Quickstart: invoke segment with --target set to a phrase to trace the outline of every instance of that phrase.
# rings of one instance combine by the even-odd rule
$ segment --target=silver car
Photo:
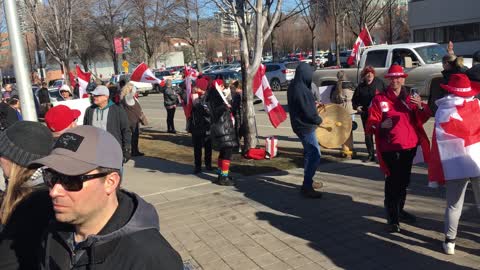
[[[290,66],[291,63],[265,63],[266,69],[266,76],[270,84],[272,91],[279,91],[283,88],[288,87],[290,81],[294,78],[295,74],[295,69]]]

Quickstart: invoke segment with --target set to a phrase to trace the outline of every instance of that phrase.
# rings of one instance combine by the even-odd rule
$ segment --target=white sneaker
[[[444,243],[446,242],[442,243],[443,249],[446,254],[450,255],[454,255],[455,253],[455,243],[450,242],[446,243]]]

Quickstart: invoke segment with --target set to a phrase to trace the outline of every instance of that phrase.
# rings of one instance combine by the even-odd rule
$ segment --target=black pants
[[[136,128],[131,128],[132,137],[131,138],[131,151],[132,155],[135,154],[139,153],[138,143],[139,141],[139,124],[137,123],[135,127]]]
[[[229,160],[231,160],[232,154],[232,148],[230,147],[226,148],[221,148],[220,150],[218,159]]]
[[[205,148],[204,159],[206,168],[207,167],[211,167],[212,153],[212,142],[210,136],[204,135],[206,134],[200,135],[195,134],[197,135],[192,135],[192,139],[194,150],[194,158],[195,168],[201,168],[201,164],[202,148],[203,146]]]
[[[385,200],[384,202],[387,214],[389,224],[399,224],[399,214],[403,209],[405,204],[407,192],[407,188],[410,182],[410,180],[412,165],[416,152],[416,148],[409,149],[398,151],[386,152],[382,152],[382,158],[384,161],[390,172],[390,176],[386,176],[385,181]]]
[[[167,111],[167,130],[169,131],[173,131],[175,130],[174,125],[174,118],[176,107],[170,109],[166,109]]]
[[[365,142],[367,149],[368,154],[373,157],[375,153],[373,137],[373,135],[369,134],[365,133]],[[361,119],[363,126],[364,130],[366,129],[366,125],[368,118],[368,112],[362,112],[361,115]]]

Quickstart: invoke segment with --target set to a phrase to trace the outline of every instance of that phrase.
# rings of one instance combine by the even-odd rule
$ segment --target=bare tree
[[[339,30],[338,28],[339,24],[339,20],[342,15],[346,11],[345,6],[345,0],[319,0],[321,4],[319,8],[326,22],[331,20],[334,25],[334,37],[335,41],[336,61],[336,65],[339,66],[341,65],[340,61],[339,40]]]
[[[246,130],[245,141],[245,148],[249,149],[256,146],[256,130],[254,117],[255,113],[253,103],[253,79],[261,63],[264,43],[269,37],[275,25],[280,17],[283,0],[239,0],[235,1],[227,0],[214,0],[218,7],[227,17],[236,22],[239,29],[240,39],[240,48],[242,68],[243,92],[243,110],[247,122],[245,126]],[[267,24],[267,15],[272,14],[271,24]],[[249,37],[251,26],[254,27],[252,38]]]
[[[160,43],[164,40],[169,30],[169,24],[171,21],[170,17],[173,10],[178,4],[176,0],[130,0],[133,11],[132,22],[140,32],[139,37],[142,42],[140,47],[143,52],[144,50],[145,57],[144,61],[148,63],[149,66],[154,66]]]
[[[349,7],[347,11],[349,20],[347,21],[350,29],[354,36],[358,36],[365,25],[370,29],[371,29],[378,23],[381,18],[385,17],[390,7],[396,0],[385,0],[383,4],[376,0],[343,0],[346,1],[346,6]]]
[[[72,28],[72,10],[80,9],[79,5],[83,1],[67,0],[49,0],[42,2],[34,0],[25,0],[26,9],[30,16],[33,24],[45,44],[47,50],[50,54],[60,65],[65,75],[69,73],[69,64],[72,46],[72,37],[73,33]],[[67,83],[68,83],[68,76],[64,76]]]
[[[200,72],[202,71],[202,67],[201,63],[202,58],[200,54],[200,48],[202,39],[206,34],[204,30],[207,26],[208,22],[201,19],[203,14],[201,12],[208,5],[210,1],[202,0],[181,0],[182,5],[181,8],[178,8],[176,14],[175,19],[178,24],[184,26],[177,30],[177,35],[181,38],[185,40],[191,47],[193,51],[193,57],[197,65]]]
[[[312,66],[315,62],[316,46],[316,31],[320,21],[321,17],[321,4],[322,4],[320,0],[296,0],[302,11],[302,17],[307,25],[311,33],[311,38],[312,60]]]
[[[278,52],[276,52],[277,45],[276,32],[285,22],[290,21],[290,19],[295,17],[302,12],[302,9],[298,5],[291,9],[292,10],[287,13],[281,13],[279,18],[277,22],[275,24],[270,36],[270,43],[272,54],[273,62],[278,61]],[[267,17],[267,21],[268,25],[272,25],[273,13],[269,12]]]
[[[115,74],[119,73],[118,61],[115,49],[114,40],[117,34],[121,34],[120,30],[125,27],[126,21],[130,13],[127,0],[97,0],[91,7],[91,11],[94,17],[93,21],[95,25],[97,33],[99,33],[106,41],[108,52],[112,60]]]

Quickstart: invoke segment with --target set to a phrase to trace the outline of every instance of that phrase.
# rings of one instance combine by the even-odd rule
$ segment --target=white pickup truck
[[[383,45],[375,45],[364,50],[358,67],[337,69],[333,68],[326,68],[315,71],[313,78],[313,82],[318,86],[331,85],[336,83],[337,79],[336,75],[340,69],[345,71],[348,79],[357,84],[360,82],[360,74],[363,68],[369,65],[375,67],[376,76],[386,81],[384,75],[392,64],[395,63],[402,65],[409,76],[406,79],[405,86],[415,88],[419,91],[420,95],[424,97],[428,97],[431,89],[435,87],[439,87],[442,77],[441,71],[443,70],[442,61],[442,57],[447,54],[446,49],[435,43],[407,43],[403,44]],[[465,59],[464,66],[471,67],[472,63],[471,59]]]

